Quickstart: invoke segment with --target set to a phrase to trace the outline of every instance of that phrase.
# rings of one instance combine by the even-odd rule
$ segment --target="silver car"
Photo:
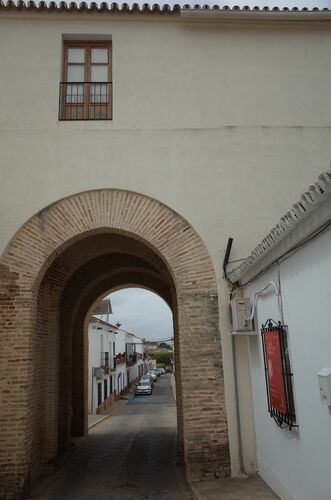
[[[135,393],[136,395],[141,394],[152,394],[152,387],[148,380],[142,380],[144,381],[140,381],[136,388]]]
[[[143,375],[140,380],[140,382],[143,381],[148,381],[151,385],[152,387],[153,385],[153,379],[151,375],[146,375],[148,374],[144,375]]]
[[[151,371],[147,373],[147,375],[151,376],[151,377],[154,383],[155,382],[157,381],[157,377],[156,373],[155,373]]]

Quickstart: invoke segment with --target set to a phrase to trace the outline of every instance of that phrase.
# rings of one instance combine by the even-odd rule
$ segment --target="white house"
[[[93,316],[92,317],[88,327],[89,347],[88,382],[88,403],[89,413],[95,413],[101,411],[107,410],[115,400],[128,391],[139,379],[143,373],[147,371],[148,367],[142,339],[108,322]]]
[[[232,295],[251,299],[244,316],[248,317],[252,305],[256,331],[238,331],[235,339],[238,367],[239,415],[243,412],[248,399],[253,401],[256,442],[257,467],[260,474],[284,500],[331,500],[330,472],[331,428],[331,325],[330,321],[331,275],[331,170],[319,176],[317,180],[285,214],[244,262],[227,276],[235,285]],[[282,338],[278,338],[279,323],[286,326],[284,346]],[[243,377],[251,380],[252,391],[244,391]],[[261,334],[261,327],[267,322],[272,329]],[[249,350],[249,360],[245,356],[246,345]],[[285,381],[282,372],[286,372]]]
[[[116,337],[115,333],[116,327],[102,320],[92,317],[88,329],[89,360],[88,365],[88,409],[89,413],[95,413],[100,408],[104,409],[108,408],[115,399],[116,383],[116,352],[115,341]]]

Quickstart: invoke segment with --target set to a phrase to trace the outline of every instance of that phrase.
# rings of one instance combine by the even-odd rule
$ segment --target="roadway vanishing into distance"
[[[155,382],[152,396],[136,396],[118,412],[92,428],[86,441],[70,453],[70,460],[67,458],[48,479],[41,482],[32,492],[32,498],[37,500],[58,500],[62,499],[79,500],[191,500],[192,496],[185,480],[183,468],[176,465],[176,404],[171,390],[169,374],[164,374]]]

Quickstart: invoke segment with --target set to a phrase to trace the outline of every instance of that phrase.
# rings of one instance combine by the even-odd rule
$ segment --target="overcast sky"
[[[112,293],[109,297],[111,301],[113,313],[109,318],[110,322],[114,324],[119,321],[122,325],[122,328],[139,336],[151,340],[169,339],[173,336],[172,319],[172,314],[170,309],[166,303],[157,295],[149,291],[137,288],[129,288]]]

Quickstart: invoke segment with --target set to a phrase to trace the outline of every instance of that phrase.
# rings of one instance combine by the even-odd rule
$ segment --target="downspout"
[[[238,380],[237,367],[237,361],[235,341],[234,335],[231,335],[232,354],[233,366],[234,391],[235,395],[236,418],[237,424],[237,428],[238,450],[239,460],[240,474],[244,474],[243,455],[242,439],[241,424],[240,414],[239,399]],[[225,279],[227,279],[226,267],[228,263],[233,242],[233,238],[228,238],[227,246],[223,262],[223,270]]]
[[[237,366],[236,352],[235,341],[234,335],[231,335],[232,346],[233,368],[234,385],[235,397],[236,413],[237,427],[238,447],[240,474],[244,474],[243,455],[242,443],[241,422],[240,416],[239,397],[238,385]]]

